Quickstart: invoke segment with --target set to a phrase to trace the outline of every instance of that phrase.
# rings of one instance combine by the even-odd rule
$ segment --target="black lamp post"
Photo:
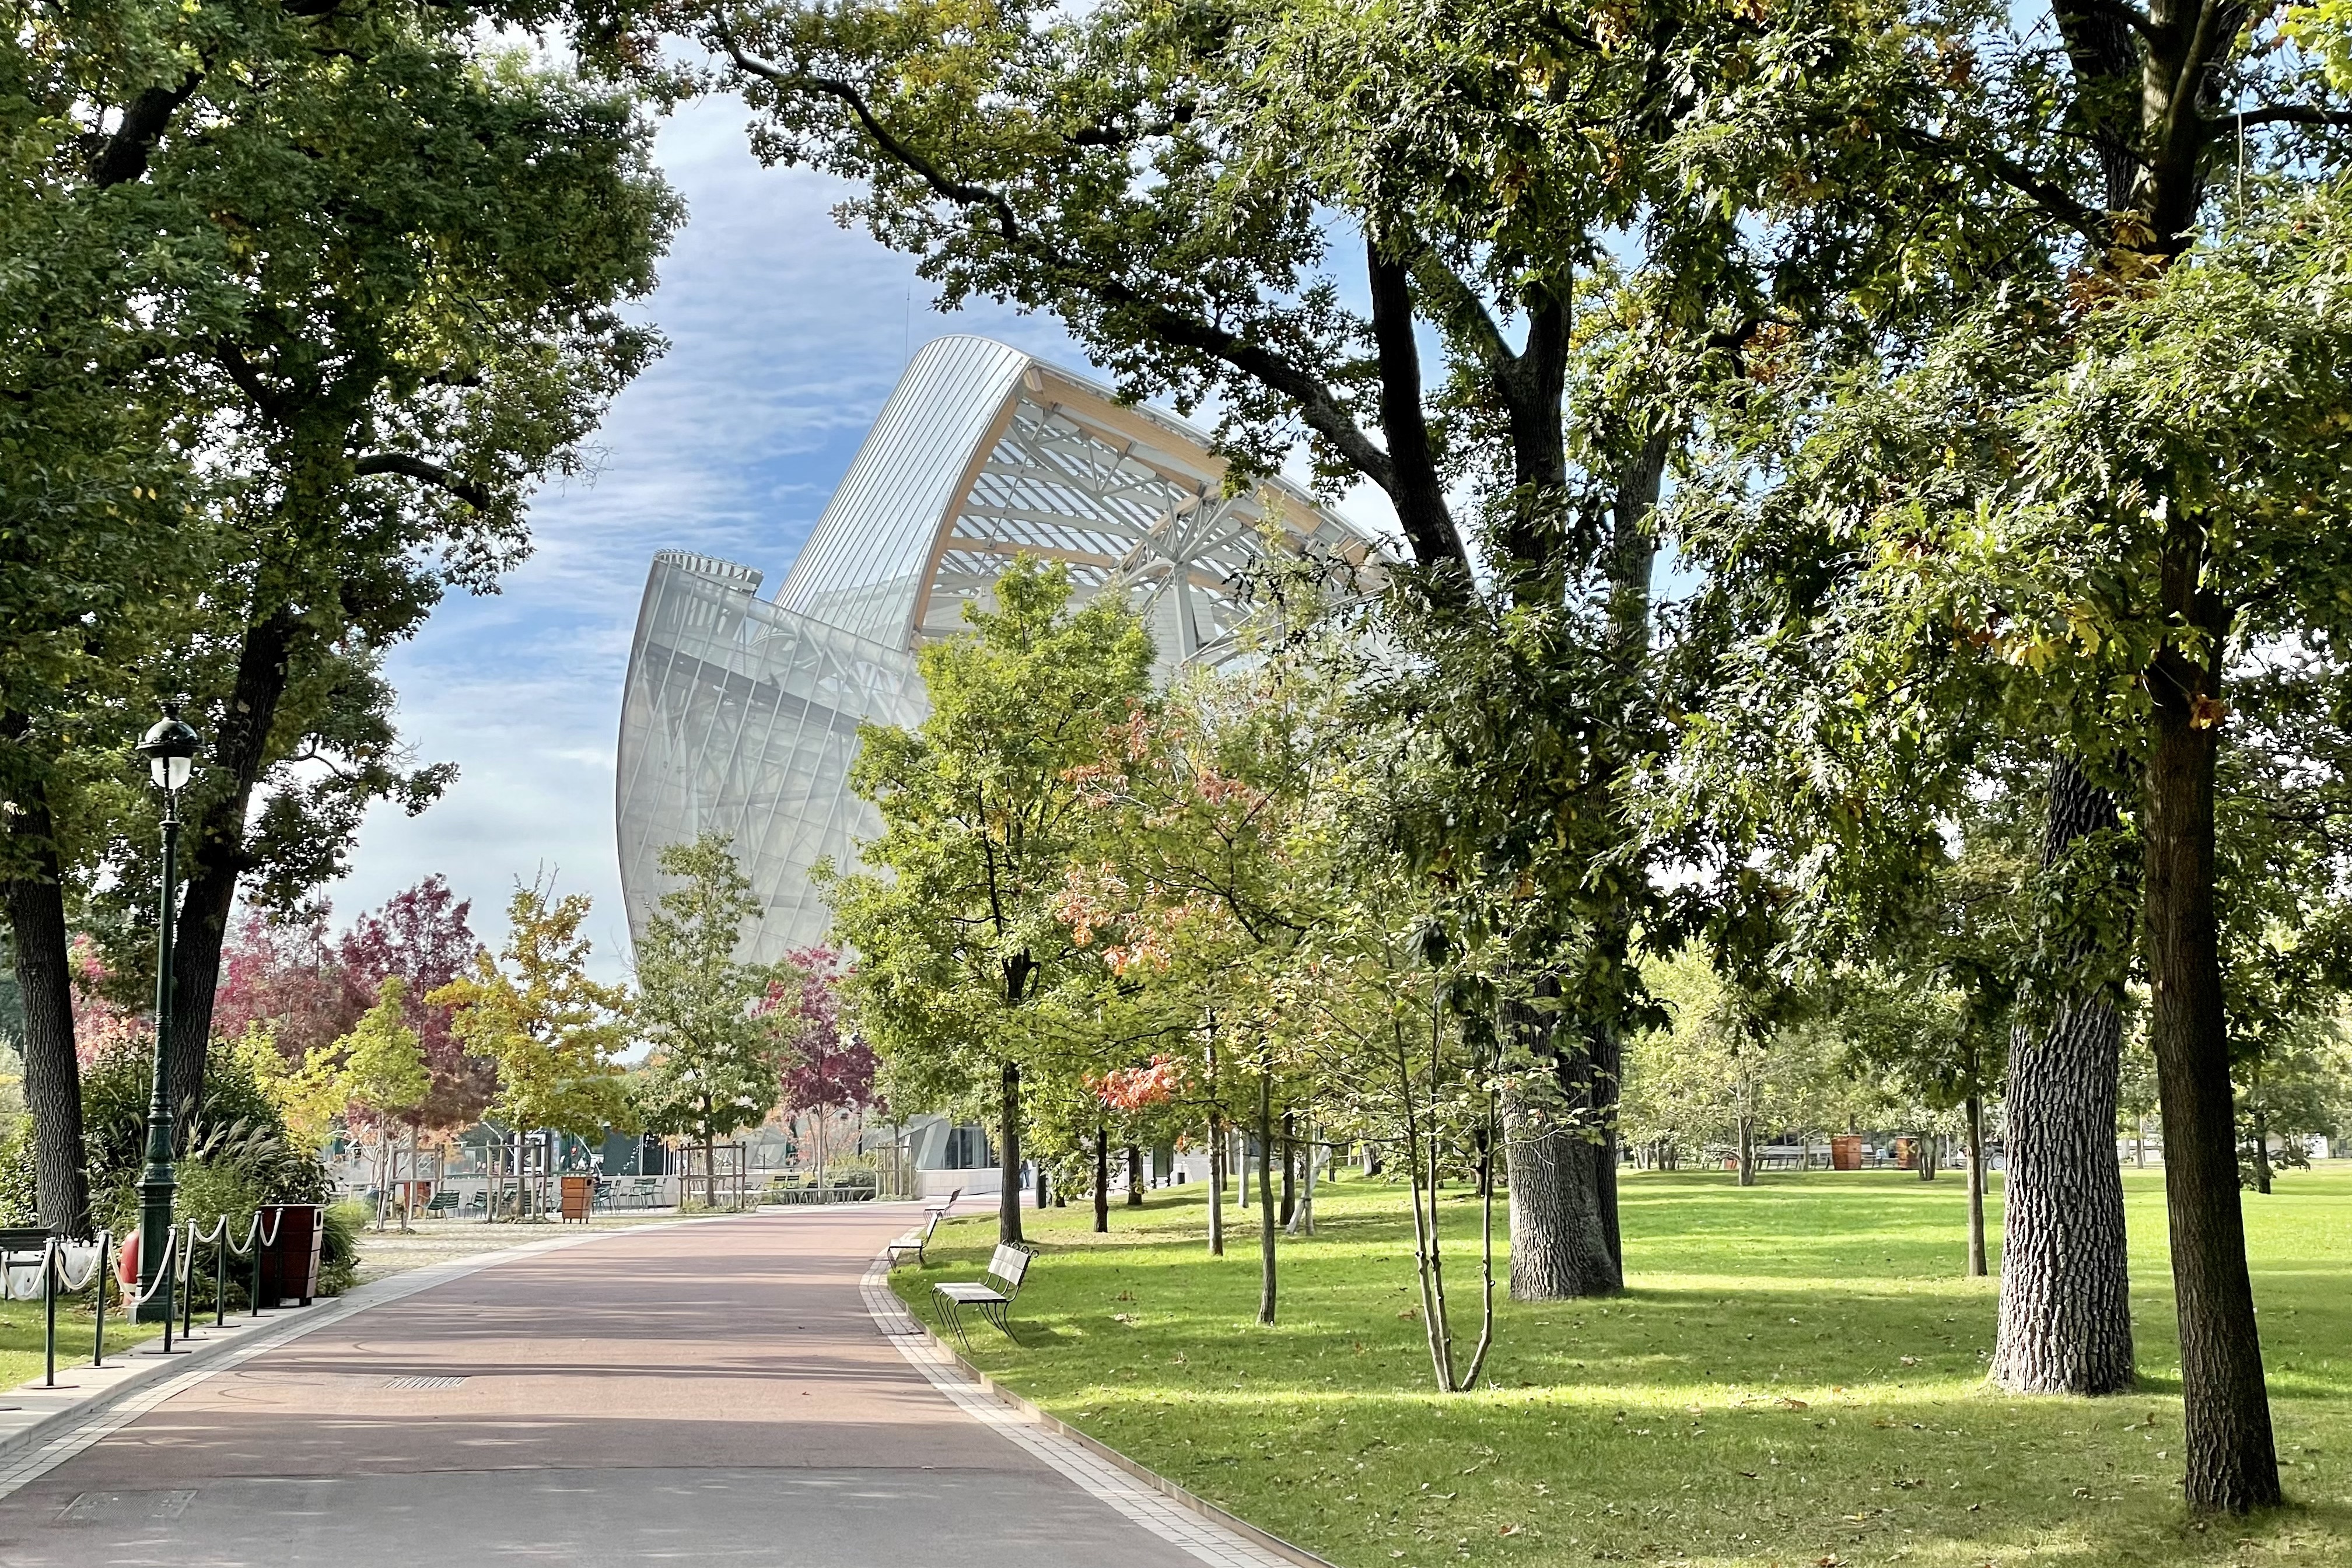
[[[159,1293],[153,1288],[163,1265],[173,1215],[173,1113],[168,1098],[168,1039],[172,1022],[173,942],[177,898],[178,793],[190,779],[200,741],[195,731],[179,718],[176,705],[166,704],[164,718],[152,727],[137,748],[149,760],[153,782],[163,793],[163,864],[159,900],[158,944],[152,1089],[147,1122],[146,1163],[141,1178],[142,1207],[139,1263],[141,1293],[145,1301],[135,1313],[140,1321],[168,1321],[173,1311],[168,1286]]]

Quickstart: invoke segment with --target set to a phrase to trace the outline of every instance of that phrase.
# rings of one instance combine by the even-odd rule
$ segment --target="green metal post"
[[[110,1238],[101,1232],[99,1242],[95,1294],[96,1305],[92,1366],[103,1366],[103,1341],[106,1304],[106,1287],[110,1273],[108,1263]]]
[[[45,1387],[55,1387],[56,1334],[56,1269],[58,1265],[55,1238],[47,1243],[44,1255],[45,1346]]]

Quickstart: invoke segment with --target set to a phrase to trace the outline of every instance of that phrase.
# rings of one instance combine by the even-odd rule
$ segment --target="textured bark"
[[[1277,1278],[1276,1205],[1270,1159],[1275,1139],[1271,1076],[1261,1074],[1259,1082],[1257,1178],[1261,1226],[1261,1297],[1256,1321],[1269,1326],[1276,1321]]]
[[[1371,331],[1380,377],[1381,416],[1389,456],[1385,487],[1417,563],[1457,593],[1469,580],[1468,557],[1446,501],[1444,481],[1433,458],[1423,405],[1424,388],[1415,332],[1415,309],[1408,265],[1385,256],[1375,244],[1366,249]]]
[[[1757,1176],[1754,1150],[1754,1119],[1743,1114],[1736,1121],[1736,1184],[1743,1188],[1756,1185]]]
[[[1,884],[25,1016],[23,1048],[25,1103],[32,1120],[38,1209],[42,1225],[65,1236],[84,1237],[90,1231],[79,1079],[71,1005],[71,983],[62,889],[46,795],[37,784],[18,789],[17,809],[8,819],[11,856],[21,874]]]
[[[2281,1489],[2243,1231],[2215,895],[2216,680],[2210,669],[2168,648],[2158,655],[2149,680],[2155,731],[2147,768],[2144,906],[2151,989],[2149,1040],[2157,1064],[2164,1130],[2168,1226],[2182,1361],[2188,1504],[2197,1510],[2239,1512],[2281,1501]],[[2208,632],[2207,649],[2218,646],[2227,623],[2200,586],[2202,542],[2189,508],[2176,507],[2168,521],[2164,576],[2167,599],[2182,618]]]
[[[1612,1293],[1622,1289],[1621,1252],[1615,1227],[1615,1109],[1618,1064],[1614,1032],[1599,1029],[1585,1037],[1554,1015],[1516,1001],[1504,1006],[1502,1023],[1531,1056],[1551,1067],[1542,1095],[1515,1089],[1503,1100],[1506,1175],[1510,1190],[1510,1294],[1518,1300],[1559,1300]],[[1538,981],[1538,994],[1557,995],[1554,983]]]
[[[1000,1191],[999,1212],[1000,1243],[1009,1245],[1024,1242],[1018,1175],[1021,1163],[1022,1110],[1021,1105],[1021,1069],[1017,1064],[1007,1060],[1001,1069],[999,1146]],[[1038,1173],[1038,1195],[1042,1207],[1046,1193],[1046,1181],[1042,1166]]]
[[[2258,1109],[2252,1112],[2252,1152],[2255,1190],[2262,1194],[2271,1194],[2273,1188],[2273,1169],[2268,1152],[2267,1116],[2264,1110]]]
[[[1209,1247],[1212,1256],[1222,1257],[1224,1251],[1223,1184],[1225,1178],[1226,1139],[1221,1119],[1212,1114],[1209,1131],[1210,1170],[1208,1200]]]
[[[1097,1233],[1108,1233],[1109,1133],[1107,1126],[1098,1126],[1096,1148],[1094,1208],[1094,1230]]]
[[[1990,1376],[1994,1384],[2014,1392],[2100,1394],[2130,1387],[2135,1374],[2122,1189],[2115,1146],[2121,1023],[2111,990],[2078,989],[2058,999],[2043,1026],[2022,1026],[2014,1031],[2009,1094],[2004,1254],[1997,1339]],[[2116,825],[2116,802],[2065,758],[2053,768],[2043,854],[2044,867],[2057,865],[2081,838]]]
[[[1922,1132],[1916,1141],[1917,1171],[1921,1181],[1933,1182],[1937,1175],[1940,1163],[1940,1137],[1933,1132]]]
[[[1278,1220],[1286,1228],[1291,1225],[1296,1210],[1296,1183],[1297,1144],[1295,1110],[1286,1110],[1281,1118],[1280,1145],[1282,1152],[1282,1173]]]
[[[1128,1178],[1127,1206],[1140,1207],[1144,1205],[1144,1190],[1146,1180],[1141,1148],[1136,1143],[1128,1143],[1125,1150]]]
[[[1971,1278],[1983,1278],[1989,1273],[1985,1226],[1986,1168],[1983,1135],[1981,1095],[1969,1095],[1966,1101],[1969,1226],[1967,1274]]]
[[[292,612],[282,609],[247,627],[232,696],[210,748],[207,771],[226,782],[219,793],[208,794],[191,816],[188,837],[188,878],[174,932],[173,1021],[167,1046],[167,1075],[179,1142],[184,1150],[194,1107],[202,1102],[211,1021],[220,973],[222,950],[240,878],[247,870],[246,832],[254,790],[272,761],[268,742],[288,683],[289,661],[298,626]]]

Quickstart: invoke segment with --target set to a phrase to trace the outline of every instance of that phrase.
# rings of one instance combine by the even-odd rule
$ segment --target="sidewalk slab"
[[[189,1386],[253,1357],[376,1305],[403,1299],[499,1263],[571,1247],[619,1232],[589,1232],[551,1237],[521,1246],[428,1267],[361,1285],[341,1297],[318,1299],[310,1308],[282,1308],[257,1318],[236,1318],[218,1328],[202,1321],[186,1340],[176,1335],[172,1354],[162,1354],[160,1337],[107,1358],[105,1365],[59,1365],[56,1388],[44,1388],[37,1379],[1,1397],[0,1427],[0,1498],[5,1497]]]

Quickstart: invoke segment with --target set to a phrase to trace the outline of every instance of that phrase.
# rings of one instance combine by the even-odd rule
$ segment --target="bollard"
[[[157,1285],[163,1292],[163,1311],[162,1317],[163,1327],[162,1353],[166,1356],[172,1353],[173,1342],[173,1289],[175,1283],[173,1273],[176,1262],[173,1253],[177,1235],[167,1229],[164,1254],[159,1263]]]
[[[56,1303],[57,1268],[63,1266],[58,1242],[53,1236],[46,1245],[44,1256],[45,1354],[46,1366],[44,1387],[55,1387],[56,1332]]]
[[[110,1233],[103,1231],[99,1233],[95,1291],[96,1306],[92,1367],[102,1367],[107,1281],[110,1274],[107,1258],[111,1238]]]
[[[263,1314],[261,1293],[262,1268],[264,1249],[259,1241],[259,1219],[257,1214],[248,1239],[252,1246],[253,1267],[249,1302],[251,1316],[257,1319]]]
[[[193,1316],[193,1273],[195,1241],[195,1224],[192,1219],[185,1222],[185,1239],[186,1250],[183,1264],[184,1268],[183,1280],[185,1287],[182,1293],[182,1319],[181,1331],[183,1339],[187,1338],[192,1331]]]
[[[226,1236],[227,1220],[224,1215],[216,1226],[215,1246],[215,1327],[225,1326],[226,1309],[225,1305],[226,1267],[228,1250]]]

